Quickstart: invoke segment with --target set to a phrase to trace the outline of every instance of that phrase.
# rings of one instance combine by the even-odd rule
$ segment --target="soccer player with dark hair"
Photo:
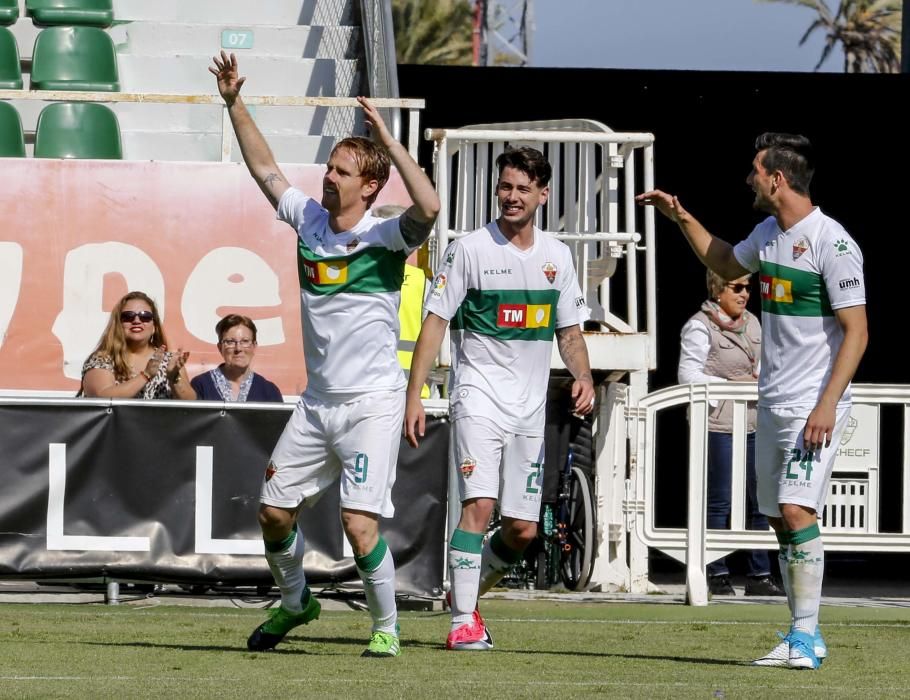
[[[698,257],[726,281],[759,272],[763,332],[756,440],[756,471],[759,508],[768,518],[778,538],[780,567],[791,615],[791,629],[767,655],[754,661],[755,665],[815,669],[828,654],[818,624],[825,554],[817,520],[824,503],[838,445],[850,413],[850,385],[868,342],[862,253],[843,227],[813,204],[808,191],[815,165],[811,145],[805,136],[766,132],[757,138],[752,168],[746,181],[754,193],[753,207],[770,215],[735,247],[711,234],[671,195],[656,189],[635,197],[640,204],[652,205],[678,225]]]
[[[424,433],[425,417],[419,394],[449,325],[452,344],[452,375],[449,386],[452,453],[458,474],[462,505],[461,519],[451,538],[449,552],[452,624],[445,646],[451,650],[488,650],[493,641],[477,608],[477,598],[499,581],[536,535],[542,496],[546,397],[554,336],[563,361],[575,379],[571,389],[574,411],[581,416],[592,412],[594,390],[588,354],[580,325],[589,317],[568,246],[533,225],[538,208],[547,201],[551,168],[542,153],[530,147],[505,151],[497,160],[499,173],[496,191],[501,214],[496,220],[450,244],[425,306],[427,313],[416,345],[408,384],[405,435],[412,447]],[[502,526],[484,543],[495,501],[499,500]]]

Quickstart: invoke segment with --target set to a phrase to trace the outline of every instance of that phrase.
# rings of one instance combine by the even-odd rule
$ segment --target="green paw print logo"
[[[836,256],[840,257],[839,256],[851,254],[848,242],[843,239],[839,239],[833,243],[836,251]]]

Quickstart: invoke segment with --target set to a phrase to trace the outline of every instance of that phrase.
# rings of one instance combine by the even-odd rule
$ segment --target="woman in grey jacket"
[[[708,298],[682,329],[678,379],[680,383],[702,383],[732,381],[753,381],[757,379],[760,354],[761,330],[758,319],[746,309],[749,293],[749,276],[728,282],[708,269],[707,276]],[[728,529],[731,509],[733,406],[731,401],[711,401],[708,424],[707,527],[711,529]],[[750,403],[748,415],[746,494],[747,498],[747,529],[768,530],[767,518],[759,512],[756,495],[755,456],[755,407]],[[748,553],[745,595],[784,595],[783,591],[772,578],[767,550],[753,550]],[[725,557],[707,565],[709,589],[714,595],[735,595]]]

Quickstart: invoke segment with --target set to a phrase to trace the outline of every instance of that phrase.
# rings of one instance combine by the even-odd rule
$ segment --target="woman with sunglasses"
[[[155,303],[150,297],[141,292],[134,291],[127,294],[113,308],[107,325],[97,346],[86,361],[82,371],[82,385],[78,395],[93,398],[136,398],[195,399],[195,392],[190,385],[184,366],[189,353],[179,349],[175,352],[168,351],[166,338]]]
[[[732,381],[755,381],[758,377],[761,342],[761,329],[758,319],[746,309],[750,293],[750,279],[748,275],[729,282],[708,269],[706,280],[709,297],[682,329],[678,379],[681,384]],[[707,527],[713,529],[728,529],[731,507],[733,420],[733,404],[729,401],[711,401],[708,426]],[[756,489],[755,454],[756,408],[750,403],[747,413],[748,427],[746,457],[747,529],[768,530],[767,518],[758,509]],[[771,576],[769,557],[765,550],[748,551],[745,595],[784,595],[783,591]],[[707,564],[709,590],[716,595],[735,595],[725,557]]]
[[[257,330],[254,322],[248,317],[236,314],[229,314],[220,320],[215,328],[218,339],[218,349],[224,361],[217,367],[193,378],[191,384],[198,398],[202,400],[234,402],[254,401],[275,402],[282,402],[283,398],[279,389],[275,384],[252,371],[251,366],[257,347]]]

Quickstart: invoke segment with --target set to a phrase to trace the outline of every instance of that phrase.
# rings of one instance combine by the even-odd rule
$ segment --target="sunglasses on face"
[[[150,311],[121,311],[120,318],[121,322],[126,323],[131,323],[137,319],[143,323],[149,323],[153,321],[154,317],[153,313]]]
[[[735,283],[729,283],[725,286],[730,289],[735,293],[741,293],[742,291],[751,292],[749,284]]]
[[[250,339],[224,339],[220,342],[222,346],[228,348],[238,347],[243,348],[249,348],[254,342]]]

